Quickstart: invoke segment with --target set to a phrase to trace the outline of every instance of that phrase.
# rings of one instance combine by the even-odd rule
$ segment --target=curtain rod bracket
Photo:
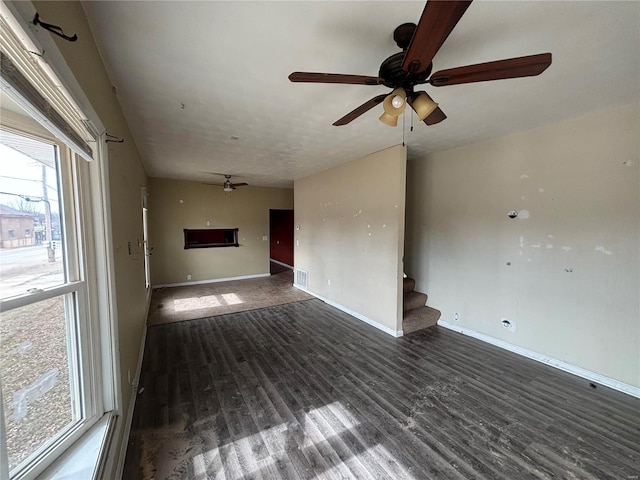
[[[36,12],[33,22],[34,25],[39,25],[43,28],[56,35],[68,41],[73,42],[77,41],[77,33],[70,37],[66,35],[61,27],[43,22],[40,20],[39,13]]]
[[[107,138],[105,139],[105,143],[113,142],[114,143],[124,143],[124,139],[118,137],[107,133],[105,133],[105,135]]]

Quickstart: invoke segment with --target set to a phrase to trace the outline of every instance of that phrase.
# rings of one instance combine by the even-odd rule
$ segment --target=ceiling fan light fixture
[[[428,117],[437,107],[438,109],[438,104],[432,100],[429,96],[424,93],[420,93],[412,102],[412,106],[421,121]]]
[[[388,114],[387,112],[383,112],[383,113],[379,118],[380,121],[385,124],[392,127],[396,127],[398,122],[398,116]]]
[[[383,108],[386,114],[397,117],[401,115],[404,111],[406,107],[406,91],[402,88],[397,88],[387,96],[383,102]]]

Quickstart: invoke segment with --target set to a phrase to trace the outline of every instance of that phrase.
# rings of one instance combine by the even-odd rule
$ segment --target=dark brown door
[[[270,259],[293,268],[294,213],[294,210],[280,210],[270,209]]]

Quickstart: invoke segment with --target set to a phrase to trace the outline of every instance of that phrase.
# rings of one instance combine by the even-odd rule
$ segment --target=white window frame
[[[77,309],[78,330],[69,330],[68,345],[74,345],[77,337],[83,348],[79,351],[69,350],[70,379],[76,379],[82,387],[80,392],[71,392],[82,396],[82,401],[75,404],[81,405],[83,417],[78,424],[65,428],[55,435],[52,444],[13,478],[30,480],[42,473],[48,465],[85,434],[102,416],[107,410],[113,410],[113,384],[102,382],[113,374],[104,375],[102,365],[110,362],[111,354],[104,355],[100,332],[105,329],[100,320],[98,300],[98,281],[96,273],[95,231],[90,184],[90,164],[73,153],[63,144],[50,136],[35,135],[33,130],[12,122],[12,116],[4,113],[1,128],[58,146],[61,194],[63,199],[65,234],[65,257],[69,279],[64,284],[48,288],[38,292],[0,300],[0,312],[10,310],[73,293]],[[72,307],[65,298],[65,311]],[[0,438],[3,451],[5,438]]]
[[[143,236],[143,249],[144,261],[145,283],[145,287],[148,291],[151,286],[150,260],[151,250],[149,246],[148,219],[148,193],[145,186],[141,188],[142,206],[142,214]]]
[[[78,247],[86,263],[83,273],[85,295],[78,295],[87,299],[85,307],[89,313],[90,323],[83,340],[92,346],[90,358],[82,358],[83,364],[93,379],[89,394],[93,412],[87,412],[87,418],[91,417],[67,436],[62,447],[53,448],[47,455],[20,478],[29,480],[42,473],[47,473],[47,468],[73,444],[81,443],[95,423],[107,416],[115,419],[121,414],[122,398],[120,390],[120,374],[112,235],[108,175],[108,159],[105,144],[105,128],[69,69],[53,40],[48,33],[32,29],[30,23],[36,13],[32,2],[1,3],[2,19],[9,19],[12,31],[18,36],[23,44],[30,44],[32,51],[47,52],[46,58],[37,61],[41,71],[34,70],[34,75],[44,75],[43,81],[57,86],[50,94],[55,95],[62,93],[74,108],[66,113],[81,112],[82,123],[86,128],[83,134],[90,132],[93,162],[77,161],[75,174],[79,176],[77,186],[79,194],[75,200],[84,235]],[[112,435],[116,438],[123,428],[123,421],[115,422],[110,420],[104,423],[110,431],[103,437],[105,444],[100,449],[102,456],[106,457],[106,450]],[[5,448],[0,448],[0,478],[8,478],[8,466]],[[107,478],[116,467],[113,462],[119,460],[110,455],[111,460],[101,464],[98,469]],[[20,98],[11,98],[31,114],[33,107]],[[17,122],[11,126],[22,132],[28,132],[28,127]],[[53,104],[61,104],[58,97]],[[49,295],[46,291],[35,295]],[[0,424],[0,431],[4,431],[4,426]],[[37,298],[31,295],[30,301]]]

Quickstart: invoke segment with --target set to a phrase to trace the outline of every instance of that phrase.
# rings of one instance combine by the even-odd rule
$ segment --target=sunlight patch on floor
[[[277,445],[276,451],[272,451],[271,455],[259,461],[254,461],[254,468],[248,475],[264,475],[271,471],[279,471],[278,464],[282,462],[291,462],[286,453],[292,442],[296,444],[302,455],[310,459],[309,463],[313,464],[313,455],[306,450],[317,449],[316,445],[327,443],[327,439],[320,433],[320,429],[326,429],[328,424],[335,437],[339,437],[356,432],[360,422],[354,417],[352,413],[339,402],[334,402],[327,405],[310,410],[298,425],[303,436],[299,438],[300,433],[295,434],[289,429],[292,425],[279,424],[281,428],[269,428],[269,440],[267,447]],[[194,475],[197,480],[210,478],[227,473],[222,471],[220,452],[222,446],[199,454],[193,457],[192,462]],[[385,458],[390,459],[394,458],[383,445],[378,443],[370,445],[364,441],[363,450],[353,458],[365,458],[373,456],[379,459]],[[229,448],[233,456],[238,448],[250,453],[252,445],[264,439],[264,433],[260,432],[234,440],[235,448]],[[330,478],[341,478],[346,465],[341,468],[334,465],[328,465],[326,470],[304,472],[300,478],[312,479],[319,475]],[[407,469],[398,462],[394,462],[395,466],[389,469],[389,473],[400,474],[401,478],[411,480],[415,478]],[[242,480],[247,477],[237,477],[233,480]],[[255,439],[256,435],[260,440]]]
[[[233,305],[236,305],[244,303],[242,299],[235,293],[229,293],[227,294],[213,295],[183,298],[174,300],[173,303],[175,312],[179,312],[210,308]]]
[[[244,303],[235,293],[230,293],[228,294],[222,294],[223,299],[226,303],[228,305],[235,305],[239,304]]]

